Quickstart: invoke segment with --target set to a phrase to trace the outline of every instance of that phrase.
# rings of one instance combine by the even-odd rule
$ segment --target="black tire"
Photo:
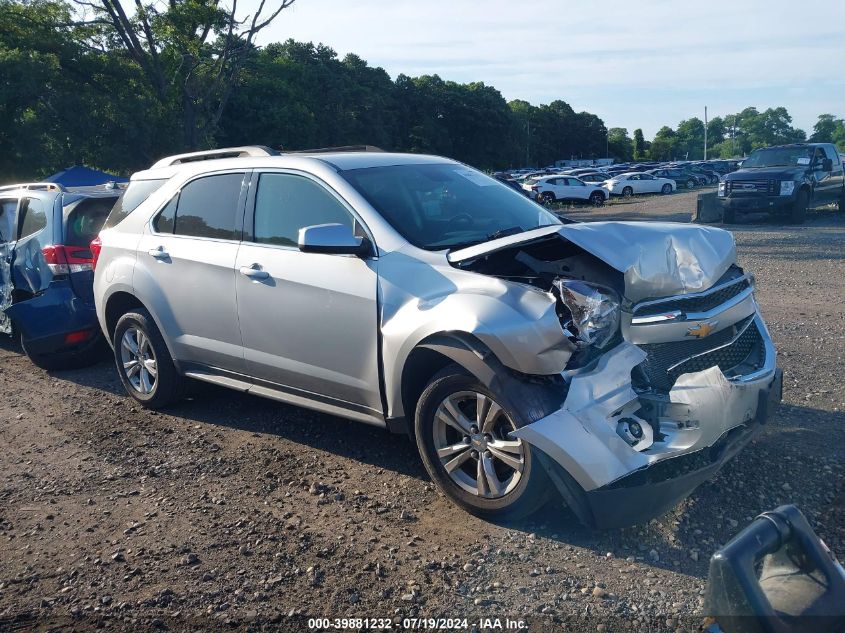
[[[693,179],[689,179],[686,183],[686,188],[688,189],[692,189],[695,187],[696,183]]]
[[[723,224],[735,224],[737,220],[736,210],[729,207],[725,207],[723,214]]]
[[[26,342],[21,336],[20,341],[22,349],[33,364],[42,369],[52,371],[60,371],[78,369],[91,366],[107,358],[106,346],[102,338],[98,336],[96,342],[77,352],[60,352],[52,354],[35,354],[27,350]]]
[[[437,423],[435,416],[440,406],[450,397],[469,392],[485,395],[501,407],[501,414],[512,427],[519,428],[532,422],[519,409],[529,410],[533,405],[529,402],[520,402],[518,407],[511,405],[503,394],[494,393],[461,367],[453,364],[438,372],[431,380],[418,401],[415,417],[415,433],[417,446],[426,469],[432,479],[446,496],[457,505],[470,513],[485,519],[514,521],[526,517],[539,509],[547,500],[551,488],[546,473],[529,443],[522,441],[522,469],[518,481],[500,497],[488,498],[468,491],[453,479],[438,455],[436,445]],[[457,467],[455,471],[465,468],[471,471],[476,468],[480,458],[470,456],[465,459],[468,464]],[[468,442],[469,453],[478,453]]]
[[[550,192],[543,192],[538,195],[539,201],[543,204],[549,205],[555,202],[556,200],[554,193]]]
[[[802,224],[805,222],[810,200],[809,192],[805,189],[801,189],[797,194],[789,213],[789,222],[795,224]]]
[[[841,198],[840,199],[838,205],[838,212],[841,213],[845,213],[845,196]]]
[[[152,409],[163,408],[179,400],[183,396],[185,379],[178,373],[165,343],[158,328],[148,311],[143,308],[137,308],[125,314],[119,319],[112,337],[116,367],[121,380],[127,392],[143,406]],[[125,368],[122,355],[124,335],[131,330],[142,333],[148,341],[147,351],[151,348],[153,360],[155,364],[155,379],[150,388],[146,393],[134,385]],[[131,354],[127,348],[127,353]]]
[[[667,195],[672,193],[672,185],[667,183],[662,186],[661,191],[662,195]]]
[[[633,188],[629,186],[627,186],[623,188],[622,193],[623,198],[629,198],[633,196]]]
[[[600,191],[595,191],[590,194],[589,199],[590,204],[596,207],[602,206],[605,201],[605,197]]]

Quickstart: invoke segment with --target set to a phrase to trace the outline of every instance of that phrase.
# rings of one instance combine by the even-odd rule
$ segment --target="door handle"
[[[148,250],[148,254],[154,258],[162,260],[169,258],[169,253],[165,250],[163,246],[159,246],[159,247]]]
[[[261,280],[267,279],[270,277],[269,273],[261,269],[260,265],[258,263],[254,263],[249,266],[240,266],[240,273],[252,279]]]

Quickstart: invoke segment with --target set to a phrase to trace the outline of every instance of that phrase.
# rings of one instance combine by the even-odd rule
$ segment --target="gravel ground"
[[[229,627],[307,630],[309,617],[397,618],[393,628],[402,628],[402,617],[465,617],[470,627],[485,617],[531,621],[531,630],[698,630],[702,621],[700,612],[709,556],[761,511],[795,501],[834,551],[845,552],[843,453],[845,445],[845,388],[841,379],[845,341],[845,218],[829,213],[815,216],[802,228],[752,223],[734,229],[742,264],[757,274],[759,299],[778,348],[785,375],[784,404],[763,433],[717,476],[663,518],[633,529],[596,532],[580,527],[566,508],[551,504],[530,522],[507,526],[490,524],[460,512],[436,492],[408,440],[366,426],[213,387],[196,387],[191,398],[163,414],[143,410],[125,395],[109,362],[84,370],[56,373],[40,371],[7,344],[0,354],[0,631],[17,627],[64,630],[99,627],[134,630]],[[579,219],[688,220],[695,194],[680,194],[569,212]]]

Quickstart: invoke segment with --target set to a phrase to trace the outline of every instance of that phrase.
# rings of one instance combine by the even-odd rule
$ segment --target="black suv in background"
[[[0,333],[18,336],[26,354],[38,366],[47,369],[60,369],[84,366],[97,360],[104,348],[94,309],[93,294],[93,255],[90,249],[91,241],[96,237],[121,193],[114,185],[68,189],[53,183],[34,183],[0,187]]]
[[[740,169],[725,176],[718,189],[718,196],[722,204],[725,223],[733,223],[743,213],[764,211],[773,214],[785,214],[793,223],[803,223],[808,210],[831,204],[838,204],[840,211],[845,210],[845,175],[842,161],[836,147],[832,144],[822,143],[803,143],[769,147],[755,150],[742,164]]]

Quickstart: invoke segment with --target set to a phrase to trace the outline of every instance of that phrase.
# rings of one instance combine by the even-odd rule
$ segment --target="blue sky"
[[[259,43],[293,39],[325,43],[342,55],[353,51],[374,66],[382,66],[391,76],[433,74],[459,82],[482,81],[499,89],[507,100],[519,98],[538,104],[561,98],[578,111],[587,110],[600,116],[609,127],[642,128],[649,139],[663,123],[674,126],[683,119],[702,115],[706,104],[711,116],[735,112],[751,104],[761,109],[784,105],[792,115],[794,124],[810,132],[818,114],[828,112],[845,118],[845,2],[768,0],[647,1],[525,0],[297,0],[259,37]],[[241,1],[247,11],[257,0]]]

